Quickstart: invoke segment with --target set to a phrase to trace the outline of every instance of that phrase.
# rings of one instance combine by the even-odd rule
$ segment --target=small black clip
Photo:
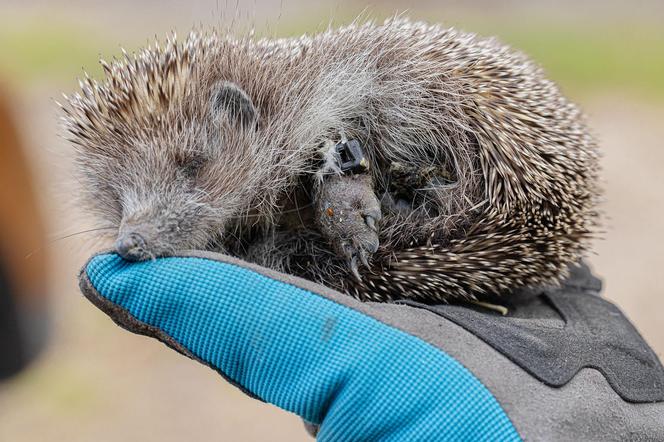
[[[368,162],[364,155],[363,151],[360,144],[357,140],[341,141],[335,147],[339,169],[344,173],[348,172],[355,173],[360,173],[368,171]]]

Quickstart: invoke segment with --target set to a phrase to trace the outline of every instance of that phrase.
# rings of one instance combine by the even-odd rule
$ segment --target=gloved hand
[[[364,440],[566,440],[627,440],[638,434],[649,440],[664,440],[664,370],[656,357],[616,308],[596,295],[597,283],[584,268],[563,288],[547,294],[525,292],[511,297],[510,314],[505,318],[495,313],[457,306],[428,306],[420,304],[362,303],[330,289],[219,254],[194,252],[179,256],[132,264],[111,253],[94,256],[81,271],[80,282],[83,294],[121,326],[133,332],[155,337],[179,352],[210,367],[251,396],[296,413],[318,430],[319,440],[359,441]],[[602,316],[598,322],[590,312],[596,311]]]

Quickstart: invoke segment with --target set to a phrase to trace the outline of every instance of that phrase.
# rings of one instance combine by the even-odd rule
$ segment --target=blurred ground
[[[543,64],[568,93],[584,106],[604,151],[607,224],[606,240],[598,242],[591,263],[605,280],[606,295],[624,309],[661,358],[664,354],[664,287],[660,275],[664,264],[662,228],[664,175],[660,170],[664,160],[664,60],[663,6],[657,2],[561,2],[558,9],[546,9],[545,2],[506,2],[499,8],[491,2],[475,2],[473,7],[450,1],[443,9],[438,2],[417,2],[409,15],[439,20],[485,34],[495,34],[527,52]],[[10,383],[0,384],[0,440],[40,441],[193,440],[308,440],[297,417],[249,399],[208,370],[152,341],[122,331],[81,297],[76,286],[76,271],[98,246],[81,236],[56,242],[51,247],[53,268],[53,333],[48,351],[26,372]],[[268,20],[281,36],[323,28],[331,14],[342,22],[362,11],[363,5],[296,1],[274,2],[255,0],[241,14],[226,13],[236,5],[210,1],[191,6],[177,2],[100,2],[0,2],[0,73],[10,80],[24,132],[34,150],[29,153],[40,180],[37,184],[53,238],[85,228],[71,202],[72,188],[68,147],[57,135],[57,108],[52,100],[62,91],[72,91],[82,66],[97,74],[96,57],[117,54],[120,43],[134,49],[154,34],[163,36],[172,28],[187,30],[193,22],[218,23],[234,18],[262,29]],[[395,7],[386,5],[374,9],[379,16]]]

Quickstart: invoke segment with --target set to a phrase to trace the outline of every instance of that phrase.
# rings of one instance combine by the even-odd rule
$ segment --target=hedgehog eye
[[[225,114],[232,122],[236,122],[245,128],[250,128],[254,127],[257,119],[257,111],[251,99],[244,90],[234,83],[224,81],[214,88],[211,101],[211,106],[213,115],[218,116]]]
[[[206,159],[202,154],[196,154],[179,152],[175,156],[174,160],[177,167],[186,177],[195,177],[198,173],[200,169],[205,165]]]

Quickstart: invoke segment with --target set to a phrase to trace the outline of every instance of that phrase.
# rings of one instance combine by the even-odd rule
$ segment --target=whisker
[[[76,236],[82,234],[105,230],[114,230],[118,228],[116,227],[108,226],[110,227],[103,227],[93,228],[75,232],[74,233],[66,234],[62,236],[54,238],[48,241],[48,244],[50,244],[58,241]]]
[[[103,227],[88,229],[68,234],[48,240],[44,246],[38,248],[31,251],[25,255],[24,259],[28,259],[36,253],[41,251],[59,241],[77,236],[83,234],[99,231],[108,230],[114,230],[117,228],[109,226],[110,227]]]

